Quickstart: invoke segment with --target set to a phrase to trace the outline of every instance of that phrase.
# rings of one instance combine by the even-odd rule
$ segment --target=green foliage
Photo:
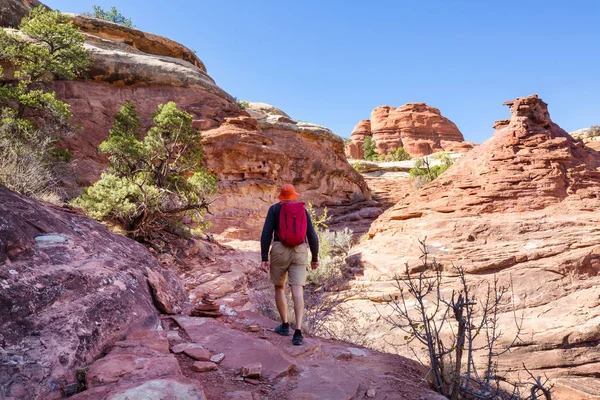
[[[244,101],[236,100],[236,104],[237,104],[239,108],[244,110],[248,108],[249,107],[249,103],[248,101]]]
[[[364,170],[365,169],[363,165],[359,162],[353,162],[351,165],[353,169],[355,169],[357,172],[362,173]]]
[[[55,93],[50,91],[47,83],[55,79],[73,79],[89,66],[90,59],[84,47],[84,37],[66,16],[57,11],[50,11],[38,6],[20,24],[21,34],[0,29],[0,60],[12,66],[14,70],[13,76],[8,75],[0,68],[0,113],[2,120],[0,124],[0,154],[2,166],[0,176],[0,182],[12,189],[28,196],[48,197],[50,191],[59,192],[58,184],[67,170],[64,164],[71,160],[71,153],[57,149],[56,145],[60,139],[73,133],[73,129],[69,122],[71,113],[67,104],[57,99]]]
[[[217,178],[202,167],[203,159],[200,133],[192,127],[192,115],[178,109],[174,101],[159,106],[153,118],[153,125],[142,140],[139,120],[133,104],[125,104],[116,115],[107,140],[100,144],[99,150],[108,155],[111,166],[98,182],[85,190],[73,203],[98,220],[107,220],[121,225],[131,236],[150,241],[162,230],[177,234],[190,233],[186,229],[182,229],[184,216],[190,217],[194,222],[201,223],[202,217],[208,206],[207,197],[216,193]]]
[[[416,160],[415,167],[410,170],[410,177],[417,180],[416,186],[419,187],[432,181],[435,179],[450,167],[454,162],[450,156],[444,153],[439,158],[440,164],[432,166],[430,158],[426,157]]]
[[[131,19],[124,16],[116,9],[113,5],[109,11],[105,10],[100,6],[94,4],[92,13],[88,12],[83,13],[83,15],[116,23],[130,28],[135,27]]]
[[[364,156],[364,160],[371,161],[377,161],[379,160],[379,156],[377,152],[376,144],[373,138],[369,136],[365,136],[363,144]]]
[[[68,80],[73,79],[90,65],[90,59],[83,45],[85,40],[83,36],[70,20],[69,17],[57,11],[50,11],[41,6],[32,10],[28,17],[24,18],[20,25],[20,31],[28,37],[25,38],[18,34],[0,30],[0,59],[10,62],[16,68],[15,77],[28,83],[43,81],[47,82],[56,79]]]
[[[386,157],[386,161],[403,161],[412,159],[411,155],[407,152],[401,146],[394,151],[390,151]]]

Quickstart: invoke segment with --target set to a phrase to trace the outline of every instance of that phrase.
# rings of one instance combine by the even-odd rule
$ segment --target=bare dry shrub
[[[520,341],[520,334],[523,320],[516,315],[514,303],[512,305],[516,334],[508,343],[501,344],[499,340],[503,335],[499,321],[501,304],[506,301],[511,287],[500,286],[497,276],[488,284],[483,298],[477,298],[467,283],[465,269],[460,266],[452,266],[459,279],[459,289],[452,291],[451,296],[444,295],[441,290],[442,269],[435,259],[430,260],[424,239],[421,243],[421,267],[415,271],[406,264],[403,276],[395,275],[395,286],[399,289],[400,297],[389,302],[392,312],[390,316],[381,316],[391,325],[404,331],[407,345],[416,342],[425,348],[428,360],[425,364],[429,366],[428,378],[434,390],[452,400],[463,399],[536,399],[542,394],[548,400],[552,397],[546,382],[532,376],[534,383],[529,385],[521,382],[511,383],[497,371],[498,359]],[[485,353],[485,362],[478,366],[475,359],[475,352]],[[418,360],[419,358],[414,346],[409,346]]]

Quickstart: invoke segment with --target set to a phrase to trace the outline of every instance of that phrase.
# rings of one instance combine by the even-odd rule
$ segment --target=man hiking
[[[289,336],[288,310],[284,286],[287,277],[291,286],[292,295],[294,306],[296,328],[292,340],[293,345],[302,345],[303,337],[301,332],[304,309],[303,289],[306,283],[308,272],[308,254],[307,241],[312,255],[311,264],[312,269],[316,269],[318,265],[318,251],[319,247],[318,238],[309,215],[302,202],[295,202],[299,195],[292,184],[282,185],[278,198],[281,202],[273,205],[269,208],[261,236],[261,254],[262,260],[261,267],[266,272],[270,272],[270,278],[275,287],[275,298],[277,307],[282,323],[275,328],[275,332],[285,336]],[[269,249],[273,240],[273,244],[270,253],[270,263],[269,260]]]

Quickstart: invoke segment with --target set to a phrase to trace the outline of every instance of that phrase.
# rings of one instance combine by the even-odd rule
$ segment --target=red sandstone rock
[[[0,363],[0,397],[9,397],[21,392],[26,393],[32,398],[40,397],[49,398],[60,394],[61,389],[75,382],[75,371],[86,366],[103,352],[106,347],[118,341],[129,332],[145,328],[155,327],[158,323],[158,316],[147,282],[147,268],[158,274],[163,274],[163,269],[144,247],[134,241],[113,233],[93,220],[76,214],[49,207],[30,199],[26,199],[0,186],[0,334],[5,362]],[[167,288],[171,296],[178,301],[177,294],[182,293],[180,288]]]
[[[183,353],[192,358],[198,361],[209,361],[211,357],[211,355],[209,351],[205,349],[201,346],[192,346],[194,347],[189,347],[183,350]]]
[[[451,264],[461,265],[466,269],[469,285],[481,291],[495,274],[503,286],[512,284],[517,314],[524,313],[523,336],[528,340],[500,359],[500,371],[513,371],[524,362],[529,369],[546,373],[550,377],[560,379],[562,398],[582,398],[578,388],[584,376],[587,380],[586,387],[600,387],[600,383],[593,371],[600,369],[600,359],[597,351],[600,287],[600,217],[597,211],[600,207],[600,154],[569,135],[551,120],[545,103],[534,95],[507,102],[511,109],[511,119],[497,122],[494,136],[458,161],[435,181],[397,203],[374,222],[369,233],[372,238],[361,243],[353,252],[353,259],[364,267],[364,279],[374,294],[399,295],[392,283],[393,274],[403,274],[405,261],[418,266],[420,254],[417,241],[426,237],[429,251],[445,268],[448,274],[443,283],[443,292],[448,294],[455,286]],[[399,349],[404,340],[368,319],[365,323],[366,335],[386,338],[375,342],[378,349]],[[508,304],[502,310],[503,343],[512,339],[515,332],[513,315]],[[356,308],[366,307],[371,302],[366,299],[353,304]]]
[[[212,371],[217,369],[217,365],[213,362],[199,361],[197,361],[192,364],[191,370],[197,372],[207,372]]]
[[[0,3],[0,26],[3,27],[17,28],[23,17],[27,16],[29,11],[30,10],[41,5],[41,3],[37,0],[2,0]]]
[[[472,149],[472,144],[464,141],[463,136],[454,123],[441,115],[440,111],[423,103],[409,103],[397,108],[386,106],[377,107],[372,111],[370,120],[360,121],[352,133],[348,149],[351,158],[362,159],[364,154],[362,148],[365,136],[372,136],[377,146],[377,151],[381,154],[387,154],[402,146],[413,158],[431,154],[440,151],[455,151],[464,152]]]
[[[166,314],[177,314],[182,312],[184,299],[186,298],[186,293],[183,287],[179,282],[175,274],[168,270],[161,271],[162,273],[156,272],[148,268],[147,270],[148,278],[148,282],[150,286],[155,304],[158,310]]]
[[[242,367],[241,372],[241,376],[245,378],[259,378],[261,377],[262,365],[261,363],[252,363],[254,364],[249,364]]]
[[[371,129],[371,120],[361,120],[354,128],[351,134],[351,139],[346,148],[347,154],[348,157],[354,159],[364,159],[364,152],[363,145],[365,136],[372,136]]]

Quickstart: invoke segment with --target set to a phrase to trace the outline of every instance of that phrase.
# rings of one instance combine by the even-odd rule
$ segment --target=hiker
[[[303,290],[306,283],[308,272],[308,246],[312,255],[311,267],[314,271],[318,266],[318,238],[309,215],[302,202],[295,202],[299,195],[292,184],[282,185],[278,198],[281,202],[271,206],[268,211],[261,237],[261,267],[266,272],[270,272],[270,278],[275,287],[275,298],[277,307],[282,323],[275,328],[275,332],[284,336],[289,336],[288,310],[284,287],[287,276],[291,287],[295,316],[295,329],[292,340],[293,345],[301,345],[303,341],[302,330],[302,322],[304,310]],[[271,249],[269,262],[269,246]]]

